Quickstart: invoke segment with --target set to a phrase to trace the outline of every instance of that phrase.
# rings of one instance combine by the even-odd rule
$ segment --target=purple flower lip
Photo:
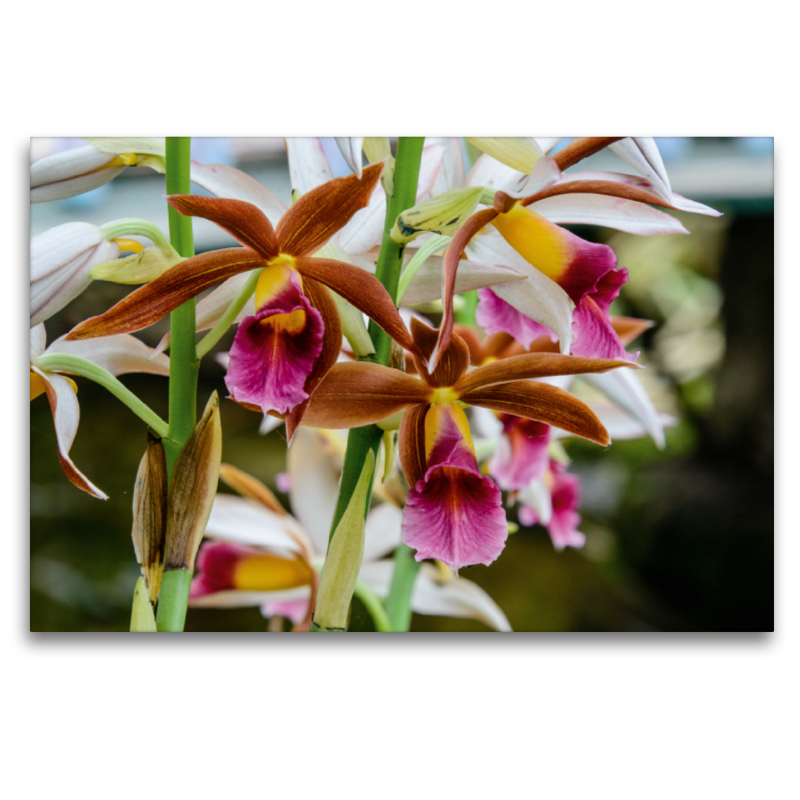
[[[301,291],[295,276],[253,317],[246,318],[239,326],[230,353],[230,361],[225,381],[227,387],[236,400],[258,406],[265,414],[271,411],[286,414],[309,397],[304,386],[323,347],[324,323],[322,316]]]

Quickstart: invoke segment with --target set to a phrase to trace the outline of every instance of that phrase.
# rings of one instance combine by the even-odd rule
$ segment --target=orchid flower
[[[344,444],[336,432],[300,428],[288,453],[291,501],[297,517],[287,514],[262,483],[240,473],[235,488],[247,496],[241,498],[226,494],[216,496],[205,534],[212,540],[202,545],[197,562],[198,572],[192,584],[190,604],[195,607],[227,607],[260,606],[265,616],[285,616],[292,620],[296,630],[306,629],[318,572],[324,562],[330,522],[336,502],[338,479],[336,453]],[[486,593],[475,584],[444,569],[427,563],[417,577],[410,607],[417,613],[475,618],[498,630],[511,630],[506,617]],[[400,544],[402,511],[388,502],[371,509],[367,518],[364,559],[358,580],[381,598],[387,595],[394,562],[382,558]]]
[[[285,415],[290,439],[304,414],[311,394],[335,362],[341,350],[341,329],[337,309],[326,287],[331,288],[380,325],[394,339],[409,350],[419,352],[385,288],[378,281],[352,265],[337,260],[308,256],[321,248],[368,200],[384,166],[380,163],[366,168],[360,181],[354,176],[332,180],[301,197],[273,228],[267,217],[254,205],[238,200],[187,196],[170,196],[169,203],[184,215],[208,218],[233,235],[245,247],[224,249],[189,258],[124,299],[106,313],[81,323],[67,337],[74,340],[134,331],[150,325],[183,302],[224,279],[241,272],[261,270],[256,289],[256,314],[240,324],[231,351],[226,383],[235,401],[263,411]]]
[[[81,473],[69,457],[69,451],[76,435],[80,416],[76,384],[66,375],[70,373],[70,356],[84,359],[112,376],[134,372],[169,375],[169,359],[161,354],[151,360],[152,350],[133,336],[123,335],[87,342],[68,342],[62,336],[45,349],[46,335],[44,324],[38,324],[30,330],[30,401],[46,392],[54,420],[60,463],[68,479],[79,488],[100,499],[108,499],[106,495]]]
[[[526,379],[557,375],[599,372],[633,364],[623,360],[602,360],[546,353],[521,354],[468,371],[470,356],[467,344],[455,333],[432,374],[425,367],[425,360],[415,353],[414,362],[421,378],[372,363],[339,363],[334,366],[320,384],[309,405],[303,424],[315,427],[347,428],[377,423],[403,411],[398,444],[402,467],[410,488],[403,526],[403,541],[417,550],[416,559],[436,558],[455,570],[469,564],[493,562],[503,549],[508,530],[496,483],[481,475],[463,406],[475,405],[551,424],[604,445],[610,443],[605,429],[585,404],[558,388]],[[437,332],[413,318],[411,328],[417,351],[428,357],[436,344]]]
[[[342,261],[348,261],[374,274],[376,258],[384,227],[386,211],[386,193],[381,185],[376,185],[366,207],[359,210],[333,235],[325,249],[332,251],[324,254]],[[268,189],[253,178],[236,168],[220,164],[203,164],[193,161],[191,165],[191,180],[217,197],[245,201],[256,205],[276,227],[288,210],[284,203]],[[333,179],[333,173],[320,139],[313,137],[294,137],[286,140],[292,188],[301,196]],[[434,141],[423,148],[416,201],[421,201],[438,190],[444,181],[453,180],[452,148],[445,149]],[[214,326],[243,290],[248,275],[238,275],[228,279],[196,305],[196,330],[200,331]],[[463,260],[454,286],[457,293],[515,280],[521,280],[523,276],[509,267]],[[405,292],[404,302],[412,304],[439,300],[441,288],[441,257],[433,255],[424,261]],[[239,323],[249,316],[255,316],[255,303],[250,297],[233,321]],[[160,353],[169,346],[171,336],[167,333],[155,350]],[[461,166],[460,180],[463,180],[463,162]]]
[[[147,166],[162,174],[165,172],[165,146],[163,141],[143,138],[86,138],[88,145],[59,152],[38,160],[30,166],[30,202],[35,203],[66,199],[92,190],[110,181],[121,173],[129,166]]]
[[[519,333],[530,342],[546,326],[560,342],[561,352],[632,360],[635,356],[626,353],[609,323],[608,307],[627,278],[626,270],[616,270],[616,256],[608,246],[588,243],[559,227],[559,223],[600,224],[645,234],[686,232],[679,221],[650,206],[717,214],[714,210],[672,194],[664,200],[663,179],[658,188],[640,177],[609,174],[564,175],[561,171],[617,140],[610,138],[578,139],[551,159],[534,154],[529,157],[526,174],[502,165],[487,156],[481,156],[466,181],[469,186],[484,185],[495,191],[493,207],[476,212],[458,231],[445,255],[442,294],[446,308],[438,346],[432,357],[432,369],[452,327],[452,284],[464,251],[476,261],[506,264],[524,272],[529,281],[482,291],[482,322],[491,329]],[[500,237],[483,230],[490,222]],[[664,167],[658,158],[658,169],[650,172],[661,176]],[[652,148],[648,144],[644,149],[653,163]]]

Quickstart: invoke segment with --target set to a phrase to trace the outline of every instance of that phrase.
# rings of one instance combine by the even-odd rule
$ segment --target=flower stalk
[[[169,399],[169,431],[163,441],[168,473],[171,482],[175,463],[183,447],[195,428],[197,382],[199,367],[195,341],[195,299],[192,298],[171,312],[171,337]],[[163,575],[157,618],[159,631],[182,631],[187,607],[191,574],[190,570],[174,570]],[[166,137],[166,194],[188,194],[190,190],[190,137]],[[168,209],[169,219],[170,243],[183,258],[194,256],[192,218],[180,215],[171,205]]]
[[[384,231],[375,274],[393,299],[397,298],[405,244],[394,241],[391,236],[391,231],[399,215],[415,204],[424,137],[401,137],[398,142],[392,186],[393,192],[388,198]],[[331,525],[331,539],[336,530],[355,491],[361,473],[371,450],[376,461],[383,431],[374,424],[351,431],[348,441],[337,503]],[[369,332],[375,347],[375,355],[364,359],[385,365],[389,363],[392,339],[371,320],[369,327]],[[371,491],[367,491],[363,513],[365,518],[370,503]],[[312,625],[311,630],[319,629]]]

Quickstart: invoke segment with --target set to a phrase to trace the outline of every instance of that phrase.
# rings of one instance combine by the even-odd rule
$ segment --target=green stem
[[[387,199],[387,210],[381,247],[376,268],[376,276],[393,298],[397,297],[398,284],[402,268],[405,245],[396,242],[390,237],[390,232],[399,214],[415,204],[424,137],[400,137],[398,144],[393,179],[393,192]],[[369,450],[373,450],[376,458],[383,431],[375,425],[350,430],[338,498],[330,530],[329,543],[348,505],[362,471]],[[387,365],[391,349],[391,338],[373,322],[369,322],[369,330],[376,352],[368,360]],[[364,510],[365,517],[369,508],[370,498],[368,493]]]
[[[176,569],[163,572],[159,597],[157,619],[157,631],[162,632],[182,632],[184,627],[192,575],[192,571],[185,569]]]
[[[410,606],[415,580],[420,568],[421,564],[414,560],[413,552],[408,546],[401,544],[396,551],[394,557],[394,570],[389,592],[385,605],[387,614],[393,631],[409,631],[411,619],[411,610]]]
[[[195,302],[194,297],[171,312],[170,382],[169,387],[169,434],[163,441],[170,480],[177,457],[196,425],[196,402],[199,361],[196,351]],[[191,580],[191,572],[186,570],[173,570],[164,572],[159,599],[157,621],[159,631],[182,631],[188,600],[188,585]],[[190,137],[166,137],[166,189],[168,195],[190,193]],[[194,256],[192,218],[183,216],[169,205],[168,209],[171,244],[183,258]]]
[[[87,378],[102,386],[121,401],[132,411],[151,427],[158,436],[163,437],[167,435],[168,429],[167,423],[163,420],[115,377],[105,369],[94,363],[78,356],[66,354],[54,353],[40,357],[36,363],[42,370],[51,371],[65,372]]]
[[[257,269],[250,275],[237,296],[231,303],[217,323],[205,337],[198,344],[196,350],[198,359],[204,357],[217,343],[227,331],[235,319],[255,292],[258,281],[263,269]]]
[[[391,632],[393,629],[390,619],[380,599],[367,584],[359,580],[355,584],[354,595],[360,599],[371,616],[378,632]]]

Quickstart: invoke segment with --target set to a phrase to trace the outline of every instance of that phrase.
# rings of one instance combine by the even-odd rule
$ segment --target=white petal
[[[453,577],[442,579],[438,570],[432,564],[423,563],[417,576],[411,602],[411,608],[415,613],[475,619],[483,622],[488,626],[501,631],[510,631],[511,628],[505,615],[484,590],[465,578]],[[394,567],[393,561],[386,560],[378,562],[364,563],[359,578],[372,588],[378,596],[387,596]]]
[[[486,186],[501,191],[511,192],[518,188],[527,177],[524,173],[507,166],[487,155],[482,155],[476,161],[469,173],[466,180],[467,186]]]
[[[432,192],[442,166],[442,162],[444,155],[444,148],[439,144],[426,144],[423,148],[420,167],[417,194],[417,202],[427,198]]]
[[[521,197],[526,197],[542,191],[560,180],[563,175],[556,161],[550,158],[544,157],[537,161],[530,175],[521,186],[518,191],[514,196]]]
[[[646,204],[612,196],[592,194],[566,194],[543,199],[528,207],[556,224],[580,224],[604,226],[631,233],[643,235],[689,233],[677,218]]]
[[[267,217],[274,227],[277,223],[287,209],[283,202],[267,188],[250,176],[230,166],[219,164],[202,164],[192,160],[191,165],[191,181],[218,197],[242,200],[257,206]]]
[[[30,166],[30,190],[65,181],[97,171],[113,160],[114,156],[104,152],[90,144],[80,147],[54,153],[36,161]]]
[[[47,350],[47,354],[64,353],[82,357],[102,367],[115,376],[128,373],[147,373],[169,376],[169,359],[163,355],[153,358],[153,350],[131,334],[122,334],[113,336],[74,341],[67,341],[62,337],[53,342]]]
[[[495,231],[490,230],[473,238],[467,248],[468,255],[482,262],[509,266],[527,278],[523,281],[501,284],[492,287],[492,291],[519,311],[548,328],[559,338],[560,349],[563,354],[568,354],[572,340],[572,305],[566,292],[557,284],[527,262]]]
[[[166,153],[166,144],[164,138],[136,137],[83,137],[88,143],[109,154],[119,154],[132,153],[165,157]]]
[[[104,239],[96,226],[83,223],[67,223],[39,234],[31,240],[31,281],[30,285],[31,325],[36,325],[52,316],[67,305],[87,288],[91,282],[89,274],[94,264],[112,260],[118,256],[119,250],[117,245]]]
[[[69,451],[76,435],[80,416],[80,409],[75,391],[69,381],[61,375],[44,372],[31,365],[31,369],[39,375],[44,383],[53,416],[60,461],[63,469],[72,482],[97,498],[108,499],[106,495],[82,474],[69,457]]]
[[[545,525],[549,524],[552,517],[552,496],[549,488],[541,477],[533,480],[530,484],[519,492],[517,496],[518,501],[536,512],[540,524]]]
[[[227,494],[216,494],[205,533],[206,537],[224,540],[239,544],[257,546],[274,551],[287,551],[291,553],[298,553],[302,550],[291,534],[304,539],[305,535],[297,521],[288,515],[279,515],[260,504],[249,499]]]
[[[471,430],[479,436],[491,439],[495,439],[501,435],[503,430],[503,425],[495,413],[489,409],[475,406],[470,408],[472,425],[471,423]]]
[[[367,562],[376,560],[397,548],[401,541],[401,526],[403,513],[401,509],[390,503],[384,503],[371,509],[367,517],[365,529],[365,542],[363,560]]]
[[[555,147],[564,137],[535,137],[539,145],[544,152],[547,153]]]
[[[500,264],[484,263],[470,258],[459,261],[454,292],[458,294],[480,288],[511,282],[522,284],[524,276],[514,268]],[[420,267],[403,296],[402,302],[407,305],[414,305],[441,299],[441,274],[442,256],[430,256]],[[375,268],[373,264],[370,271],[374,273]],[[409,256],[413,254],[411,250]]]
[[[659,449],[663,449],[665,445],[665,440],[663,424],[651,400],[634,371],[626,369],[618,369],[602,374],[585,374],[580,377],[603,392],[607,397],[627,411],[640,421],[649,435],[653,438]]]
[[[40,323],[30,329],[30,343],[31,361],[43,354],[46,344],[46,331],[43,323]]]
[[[669,179],[656,143],[652,137],[629,137],[611,144],[609,148],[621,157],[644,177],[648,179],[654,188],[656,194],[669,202],[672,195]]]
[[[658,195],[656,187],[644,178],[637,176],[613,172],[597,171],[580,171],[563,174],[562,181],[602,180],[615,182],[637,187]],[[668,200],[675,208],[692,213],[697,213],[710,216],[721,216],[721,212],[703,204],[688,199],[673,192]]]
[[[460,137],[444,137],[442,138],[430,138],[425,141],[443,146],[443,155],[440,168],[431,192],[434,196],[440,193],[465,186],[465,176],[464,157]]]
[[[308,586],[300,586],[292,589],[268,592],[262,592],[233,590],[217,592],[193,599],[189,603],[190,607],[207,608],[234,608],[260,606],[266,603],[308,599],[310,590]]]
[[[358,254],[380,245],[384,229],[386,212],[386,195],[382,186],[379,182],[374,189],[367,207],[358,210],[343,228],[336,233],[332,240],[348,254]]]
[[[259,426],[259,432],[261,435],[265,435],[276,429],[282,425],[284,421],[280,418],[264,415]]]
[[[291,480],[290,497],[292,510],[306,531],[317,553],[326,554],[330,529],[338,495],[339,471],[329,453],[327,444],[315,430],[300,426],[296,431],[287,455],[287,467]]]
[[[292,190],[303,194],[333,178],[333,174],[321,141],[320,137],[292,137],[286,139],[291,183]]]
[[[357,176],[360,179],[362,175],[362,154],[364,137],[334,137],[336,143],[345,161],[350,168]]]
[[[636,439],[649,434],[641,420],[635,418],[618,406],[607,404],[592,404],[591,408],[607,430],[612,441]],[[678,423],[676,418],[666,414],[658,413],[658,418],[662,427],[669,427]]]

